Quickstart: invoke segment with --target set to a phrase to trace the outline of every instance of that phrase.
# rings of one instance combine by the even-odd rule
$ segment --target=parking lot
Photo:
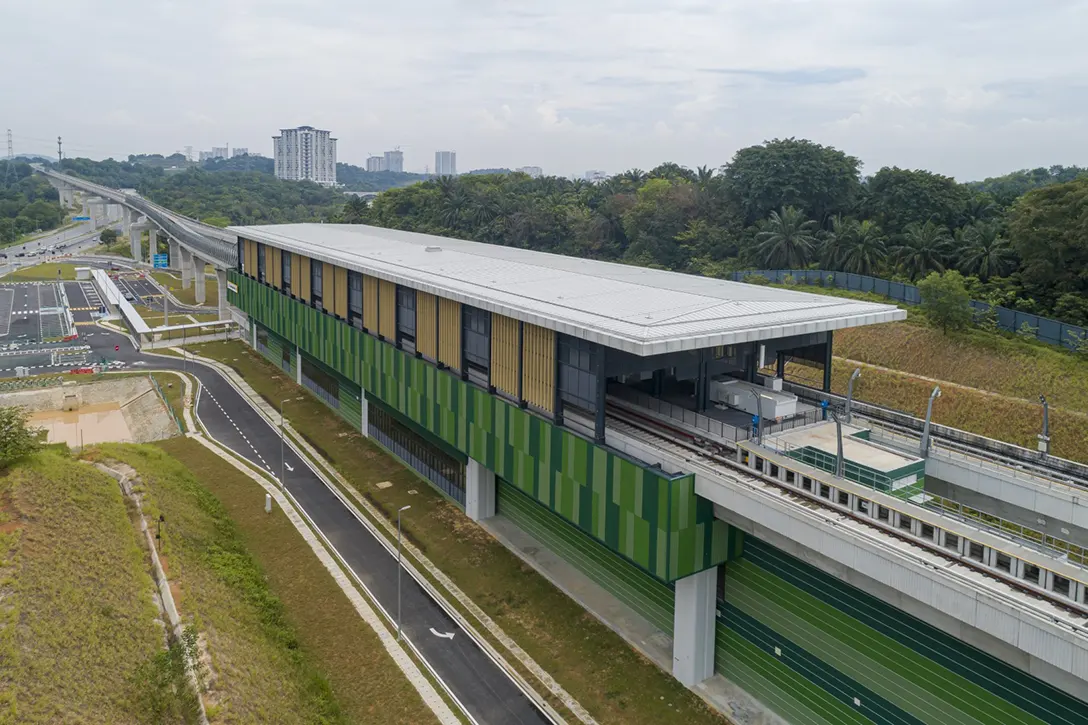
[[[68,292],[68,285],[79,287],[78,283],[69,283],[32,282],[0,284],[0,372],[11,372],[17,367],[28,367],[32,373],[69,367],[83,359],[88,348],[77,340],[67,339],[76,331],[70,325],[66,312],[65,297]],[[81,289],[77,290],[84,301],[86,296]],[[89,319],[91,312],[85,312]]]

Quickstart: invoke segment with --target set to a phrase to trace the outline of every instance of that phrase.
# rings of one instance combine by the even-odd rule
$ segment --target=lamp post
[[[412,507],[410,505],[406,505],[398,509],[397,516],[398,523],[397,526],[398,535],[397,544],[397,565],[398,569],[397,584],[397,640],[401,641],[401,576],[402,564],[401,533],[402,529],[401,524],[401,514]]]
[[[844,417],[845,423],[850,424],[851,422],[851,411],[853,391],[855,381],[861,376],[861,368],[857,368],[852,374],[848,382],[848,392],[845,405]]]
[[[281,469],[280,483],[282,488],[286,489],[285,472],[284,443],[285,439],[284,405],[286,400],[281,399],[280,406],[280,424],[281,452],[280,471]]]
[[[842,429],[842,422],[835,411],[831,409],[830,413],[836,426],[837,442],[836,478],[844,478],[844,455]]]
[[[929,398],[921,443],[921,457],[927,457],[930,443],[930,431],[932,412],[934,401],[941,396],[941,392],[939,385],[934,387]]]
[[[1049,454],[1049,445],[1050,441],[1049,430],[1049,409],[1048,402],[1045,396],[1040,393],[1039,400],[1043,408],[1043,428],[1042,433],[1039,437],[1039,443],[1038,448],[1044,458]]]

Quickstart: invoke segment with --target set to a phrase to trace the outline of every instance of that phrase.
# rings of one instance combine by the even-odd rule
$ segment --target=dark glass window
[[[258,326],[256,330],[256,346],[259,351],[266,353],[268,352],[269,338],[268,332],[265,328]]]
[[[338,409],[340,405],[339,396],[339,384],[337,379],[307,358],[303,357],[301,375],[303,384],[331,406]]]
[[[287,294],[292,294],[291,280],[292,276],[291,253],[282,250],[281,255],[281,262],[282,290]]]
[[[265,245],[261,243],[257,243],[257,278],[259,282],[264,283],[266,282],[266,258]]]
[[[363,275],[359,272],[348,270],[348,323],[360,330],[363,326]]]
[[[244,269],[245,251],[245,244],[243,238],[239,238],[236,245],[237,251],[237,257],[236,270],[241,273],[249,273],[249,270]]]
[[[415,342],[416,330],[416,291],[411,288],[397,286],[397,311],[396,315],[398,342]]]
[[[564,400],[587,410],[595,410],[597,393],[596,358],[600,353],[595,344],[589,341],[560,334],[559,339],[559,383],[561,395]]]
[[[490,312],[463,304],[463,335],[462,342],[467,371],[469,375],[485,385],[489,381],[490,348]]]
[[[319,309],[323,309],[323,286],[322,282],[323,272],[323,264],[315,260],[311,260],[310,266],[311,288],[311,298],[310,302]]]

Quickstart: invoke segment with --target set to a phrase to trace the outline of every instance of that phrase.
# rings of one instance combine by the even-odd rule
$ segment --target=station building
[[[672,640],[672,674],[691,687],[718,673],[790,723],[1088,723],[1084,701],[1036,676],[1027,662],[1009,660],[851,583],[851,578],[726,522],[720,505],[696,493],[696,473],[645,459],[616,443],[614,415],[666,416],[681,428],[736,441],[738,459],[757,450],[743,441],[754,435],[815,470],[836,467],[835,448],[824,433],[790,431],[794,422],[815,423],[828,413],[802,405],[778,384],[788,363],[804,365],[829,390],[834,331],[844,328],[902,320],[906,313],[891,306],[366,226],[299,224],[232,228],[238,235],[238,268],[228,273],[228,301],[250,318],[253,345],[355,427],[393,453],[478,521],[500,514],[581,571]],[[848,428],[847,454],[858,459],[844,476],[897,495],[917,496],[922,487],[919,460],[867,451],[864,430]]]

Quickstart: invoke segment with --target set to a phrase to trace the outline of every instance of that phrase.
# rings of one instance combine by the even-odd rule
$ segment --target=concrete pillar
[[[182,275],[182,289],[189,289],[192,283],[192,253],[184,247],[180,247],[180,264]]]
[[[138,261],[141,259],[142,251],[142,234],[150,226],[145,222],[135,222],[130,225],[129,236],[130,234],[130,254],[133,260]]]
[[[675,605],[673,643],[673,676],[686,686],[691,687],[714,675],[714,666],[717,566],[675,581]]]
[[[122,226],[124,235],[129,237],[131,240],[131,232],[133,221],[133,213],[128,207],[122,207]]]
[[[369,437],[369,406],[365,391],[362,391],[361,396],[361,432],[364,437]]]
[[[148,257],[147,261],[150,265],[154,263],[154,256],[157,252],[158,242],[158,229],[154,227],[149,227],[149,236]]]
[[[196,304],[203,304],[206,300],[206,289],[205,260],[192,253],[190,256],[192,269],[191,273],[194,284],[194,293]]]
[[[169,265],[171,269],[179,269],[181,265],[180,245],[176,240],[168,238],[169,256]]]
[[[480,521],[494,516],[496,512],[496,484],[495,473],[479,462],[474,459],[469,458],[466,468],[466,489],[465,510],[469,518],[474,521]]]
[[[302,365],[302,358],[301,353],[296,346],[295,361],[295,381],[297,385],[302,386],[302,373],[301,369]],[[368,420],[368,412],[366,412],[367,418]]]
[[[220,269],[216,269],[217,290],[218,320],[229,320],[227,296],[227,275],[226,270]]]

